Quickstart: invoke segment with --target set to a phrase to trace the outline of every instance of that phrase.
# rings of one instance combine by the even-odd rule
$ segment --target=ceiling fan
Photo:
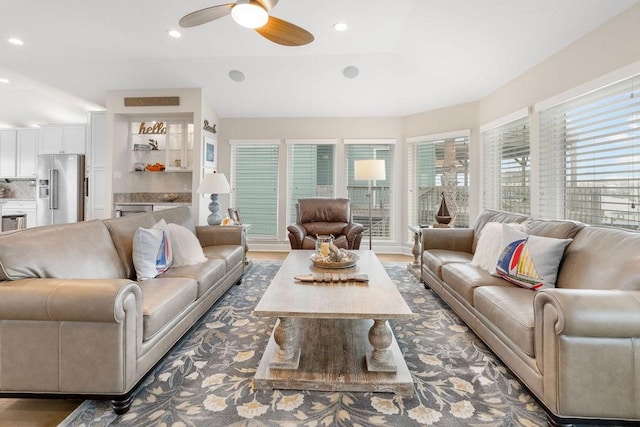
[[[314,36],[304,29],[281,19],[268,15],[272,8],[276,6],[279,0],[238,0],[234,3],[229,3],[205,8],[188,14],[180,19],[179,25],[184,28],[196,26],[230,15],[239,24],[248,28],[254,29],[262,36],[275,43],[286,46],[299,46],[307,44],[314,40]]]

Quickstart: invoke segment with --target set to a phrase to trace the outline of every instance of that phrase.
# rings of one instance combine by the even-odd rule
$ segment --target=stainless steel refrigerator
[[[85,180],[85,160],[84,155],[76,154],[45,154],[37,156],[37,225],[60,224],[84,221],[84,209],[87,184]]]

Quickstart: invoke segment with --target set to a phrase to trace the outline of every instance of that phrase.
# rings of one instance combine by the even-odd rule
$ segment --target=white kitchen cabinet
[[[16,164],[17,142],[17,132],[14,130],[5,130],[0,132],[0,177],[16,177]]]
[[[66,126],[44,127],[40,129],[40,138],[38,150],[38,154],[56,154],[60,153],[73,154],[85,154],[86,150],[86,126],[78,125],[80,126]]]
[[[26,228],[33,227],[37,226],[36,207],[36,201],[26,200],[17,200],[5,199],[5,202],[3,206],[2,213],[3,215],[7,215],[26,214]]]
[[[33,178],[36,174],[37,147],[39,134],[37,130],[31,130],[25,129],[17,131],[16,176],[18,177]]]

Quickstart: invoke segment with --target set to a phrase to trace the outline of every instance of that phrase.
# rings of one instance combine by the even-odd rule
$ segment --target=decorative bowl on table
[[[164,202],[172,202],[176,200],[179,196],[179,194],[177,193],[163,193],[160,197],[161,201]]]
[[[336,269],[353,267],[357,262],[359,260],[359,256],[355,253],[347,252],[347,256],[342,258],[339,260],[334,260],[330,257],[326,256],[322,256],[321,254],[317,253],[312,254],[310,258],[314,266],[322,268],[327,268]]]

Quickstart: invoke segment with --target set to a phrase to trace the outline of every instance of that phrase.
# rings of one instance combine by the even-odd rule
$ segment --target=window
[[[529,118],[527,114],[526,116],[495,127],[490,127],[481,131],[482,142],[483,192],[483,207],[526,214],[530,214],[530,192],[529,188],[530,172],[530,153]]]
[[[322,197],[335,197],[335,141],[310,141],[288,140],[287,145],[288,155],[287,218],[287,224],[293,223],[297,220],[296,207],[297,200],[301,198]]]
[[[365,228],[365,233],[369,233],[369,215],[368,182],[354,179],[354,161],[365,159],[385,159],[385,170],[386,180],[372,181],[372,237],[379,240],[388,240],[392,238],[392,233],[390,225],[393,221],[391,208],[393,177],[393,148],[395,141],[383,140],[378,142],[370,140],[345,140],[347,197],[351,200],[354,221],[362,224]]]
[[[433,224],[435,220],[435,215],[440,205],[443,191],[446,195],[446,199],[449,210],[454,219],[454,225],[464,227],[469,226],[468,204],[469,186],[469,130],[442,135],[438,135],[413,138],[408,141],[408,175],[409,179],[408,194],[408,218],[409,224]]]
[[[231,206],[239,208],[244,223],[253,224],[249,232],[252,238],[260,238],[277,239],[278,211],[278,141],[243,142],[231,141]]]
[[[640,75],[600,89],[545,110],[540,113],[540,209],[542,215],[581,221],[592,225],[603,224],[635,229],[640,227]]]

